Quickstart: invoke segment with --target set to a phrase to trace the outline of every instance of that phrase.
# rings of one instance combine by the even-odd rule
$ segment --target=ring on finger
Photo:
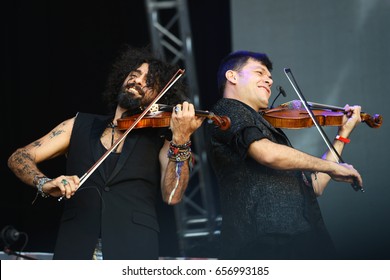
[[[64,180],[61,180],[61,183],[65,186],[69,184],[67,180],[66,179],[62,179]]]
[[[179,106],[175,106],[175,110],[174,108],[176,114],[177,113],[180,111],[180,107]]]

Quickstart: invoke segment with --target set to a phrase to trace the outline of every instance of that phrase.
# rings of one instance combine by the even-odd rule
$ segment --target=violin
[[[277,107],[272,109],[262,110],[261,113],[266,120],[275,127],[280,128],[295,129],[299,129],[312,127],[314,123],[310,116],[303,106],[301,100],[292,100],[292,101],[284,103]],[[320,126],[339,126],[343,124],[343,117],[346,113],[344,108],[335,106],[327,105],[311,102],[307,102],[312,111],[315,118]],[[360,114],[362,121],[372,128],[378,128],[382,125],[383,119],[381,115],[376,114],[372,116],[366,113],[362,112]]]
[[[149,128],[169,127],[172,113],[174,106],[167,105],[161,104],[154,104],[148,113],[140,120],[137,123],[134,127],[134,129],[141,128]],[[199,110],[195,110],[195,115],[197,116],[204,117],[210,120],[217,126],[222,130],[226,130],[230,128],[231,123],[229,117],[225,116],[217,116],[212,112]],[[120,130],[125,130],[132,126],[134,122],[139,118],[139,114],[136,114],[128,116],[124,116],[117,120],[117,128]]]

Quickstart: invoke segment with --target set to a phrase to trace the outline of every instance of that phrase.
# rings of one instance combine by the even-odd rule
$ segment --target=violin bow
[[[79,188],[101,164],[108,156],[125,138],[130,132],[137,124],[149,111],[167,91],[173,86],[180,77],[184,74],[185,70],[179,69],[156,97],[144,110],[127,130],[123,134],[120,138],[117,139],[114,143],[103,155],[84,175],[80,178]],[[63,198],[61,197],[59,200]]]
[[[345,163],[341,156],[340,155],[334,147],[327,136],[323,129],[318,123],[307,101],[303,95],[294,77],[290,68],[284,68],[284,72],[286,76],[305,108],[320,134],[328,148],[332,153],[337,163]],[[357,184],[355,179],[355,182],[351,184],[352,188],[356,191],[359,191],[364,192],[364,191],[363,187]]]

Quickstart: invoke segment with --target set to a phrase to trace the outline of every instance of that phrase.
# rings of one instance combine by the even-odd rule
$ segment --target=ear
[[[237,77],[236,79],[237,72],[232,70],[228,70],[227,72],[226,70],[225,76],[228,81],[234,84],[236,83]]]

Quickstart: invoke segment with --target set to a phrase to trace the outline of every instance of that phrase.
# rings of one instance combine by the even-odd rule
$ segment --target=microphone
[[[270,109],[272,109],[274,104],[276,100],[281,94],[285,97],[287,96],[286,92],[285,91],[281,86],[277,86],[277,88],[279,92],[278,94],[273,101],[270,107]]]
[[[285,98],[287,96],[286,92],[284,90],[281,86],[278,86],[277,89],[279,90],[279,94],[282,94]]]
[[[4,244],[4,252],[9,255],[13,255],[17,257],[17,259],[22,259],[35,260],[37,259],[30,256],[24,255],[17,253],[10,248],[14,243],[18,241],[20,236],[22,235],[26,238],[25,243],[20,251],[23,251],[24,248],[27,243],[28,237],[26,233],[24,232],[20,232],[10,225],[6,225],[1,231],[0,235],[1,239]]]
[[[9,246],[16,242],[19,238],[20,234],[15,228],[9,225],[5,227],[4,227],[1,232],[1,238],[6,246]]]

